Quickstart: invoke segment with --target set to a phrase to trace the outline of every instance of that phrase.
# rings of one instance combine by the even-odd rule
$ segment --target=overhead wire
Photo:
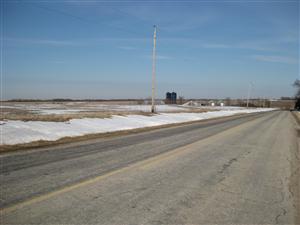
[[[103,26],[113,30],[118,31],[129,34],[133,34],[136,35],[141,36],[141,33],[135,32],[137,31],[128,30],[118,26],[112,25],[108,25],[105,23],[94,20],[88,19],[87,18],[76,15],[73,14],[62,10],[54,9],[55,8],[45,6],[38,3],[32,3],[34,4],[30,4],[30,6],[51,12],[63,15],[80,21],[86,23],[94,25],[96,24],[97,25]],[[113,9],[113,11],[126,15],[129,15],[119,10]],[[22,3],[26,3],[28,2],[22,1],[18,1]]]

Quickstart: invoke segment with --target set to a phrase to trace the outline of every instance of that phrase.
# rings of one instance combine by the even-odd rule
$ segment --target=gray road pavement
[[[1,224],[229,224],[299,224],[299,159],[297,125],[290,112],[271,112],[270,113],[242,116],[234,119],[229,118],[158,130],[111,139],[90,141],[83,143],[21,153],[1,155]]]

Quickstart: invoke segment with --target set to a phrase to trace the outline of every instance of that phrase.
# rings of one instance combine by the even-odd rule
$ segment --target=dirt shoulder
[[[296,216],[295,220],[296,224],[300,224],[300,137],[300,113],[296,111],[295,111],[291,113],[294,117],[297,123],[296,132],[297,130],[296,136],[297,134],[297,144],[294,148],[291,144],[290,148],[291,160],[290,158],[291,174],[289,188],[289,190],[292,196],[294,201],[294,205],[296,212]]]

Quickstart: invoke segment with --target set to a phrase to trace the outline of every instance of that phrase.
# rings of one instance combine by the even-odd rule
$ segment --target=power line
[[[121,27],[114,26],[108,25],[104,23],[95,20],[91,20],[84,17],[79,16],[66,12],[62,10],[58,10],[50,7],[44,6],[40,5],[42,4],[35,3],[34,4],[30,4],[30,6],[31,6],[51,12],[66,16],[80,21],[86,23],[94,25],[98,25],[105,26],[111,29],[119,31],[124,33],[137,35],[139,36],[142,34],[131,30],[130,31]],[[119,10],[113,9],[115,11],[124,14],[125,14],[123,11],[123,13]],[[20,3],[27,3],[24,1],[20,1]]]

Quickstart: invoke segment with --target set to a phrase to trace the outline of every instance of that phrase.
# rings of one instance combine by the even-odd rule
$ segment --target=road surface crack
[[[285,216],[287,213],[287,211],[283,208],[282,208],[280,213],[275,217],[275,223],[278,224],[279,223],[279,219],[281,216]]]
[[[232,165],[233,162],[237,161],[237,158],[233,158],[229,160],[228,163],[223,164],[222,169],[218,172],[220,173],[224,173],[225,170]]]

